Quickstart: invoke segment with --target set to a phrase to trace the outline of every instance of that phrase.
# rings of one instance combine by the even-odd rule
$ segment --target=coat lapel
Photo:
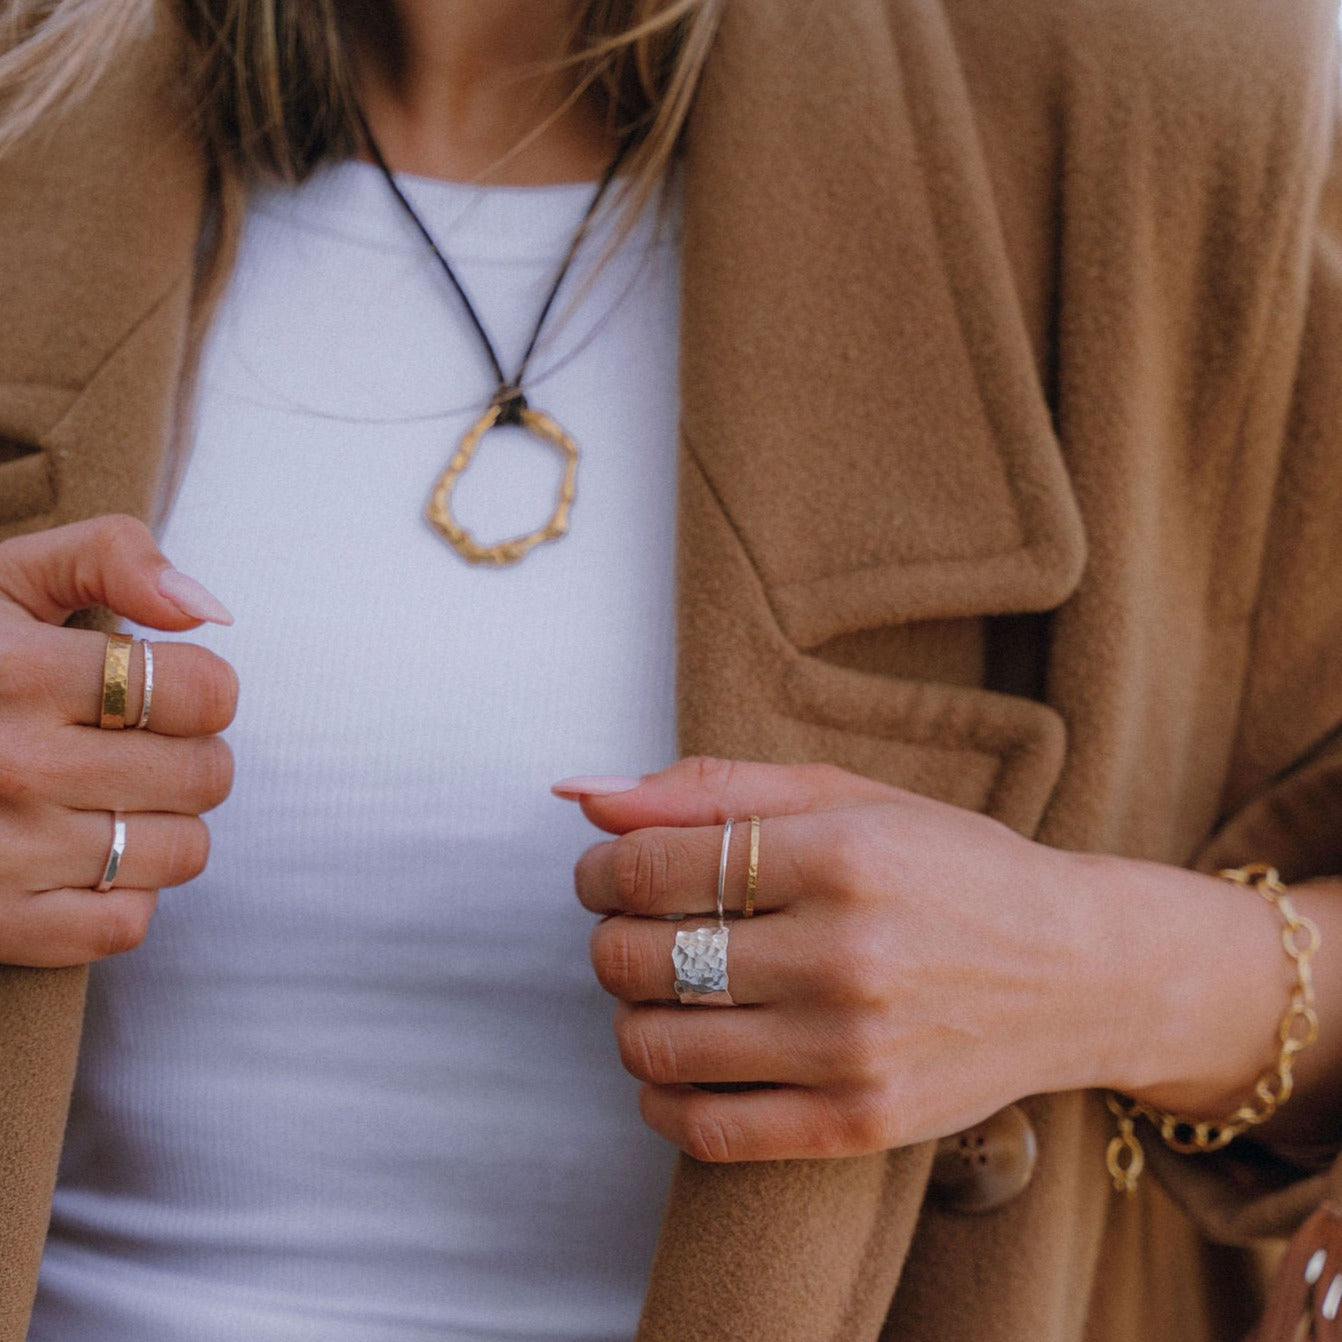
[[[685,236],[683,427],[686,443],[757,572],[783,634],[801,648],[871,625],[1053,608],[1076,587],[1085,555],[1082,531],[1017,296],[959,64],[940,4],[932,0],[865,0],[826,6],[803,0],[735,0],[728,7],[690,135]]]
[[[689,137],[684,252],[678,676],[682,751],[778,760],[823,759],[997,815],[1027,832],[1035,827],[1061,766],[1062,722],[1046,706],[980,691],[865,675],[808,654],[830,638],[892,624],[1052,609],[1077,587],[1084,561],[1084,538],[1008,263],[958,64],[941,9],[933,0],[861,0],[835,7],[794,0],[735,0],[729,4]],[[680,1161],[648,1295],[640,1342],[815,1342],[873,1338],[880,1332],[923,1201],[932,1154],[927,1146],[852,1160],[721,1166]]]

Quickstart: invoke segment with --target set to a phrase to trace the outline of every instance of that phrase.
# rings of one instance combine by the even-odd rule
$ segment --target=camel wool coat
[[[1335,154],[1336,13],[1328,0],[730,0],[687,135],[677,616],[679,730],[683,751],[782,762],[821,760],[992,815],[1047,844],[1207,868],[1263,859],[1292,881],[1342,874],[1342,179]],[[1104,1166],[1111,1121],[1096,1093],[1023,1098],[1040,1150],[1030,1186],[993,1212],[961,1215],[928,1198],[931,1145],[848,1160],[677,1167],[639,1342],[1206,1342],[1242,1337],[1260,1305],[1256,1242],[1289,1233],[1327,1194],[1327,1155],[1310,1171],[1243,1139],[1218,1157],[1176,1157],[1146,1138],[1151,1169],[1131,1199],[1114,1192]],[[190,350],[207,308],[198,257],[212,177],[183,105],[177,36],[164,14],[66,117],[0,160],[0,537],[115,511],[150,517],[169,439],[183,418]],[[84,972],[0,968],[0,1340],[20,1342],[26,1327],[80,1034]]]

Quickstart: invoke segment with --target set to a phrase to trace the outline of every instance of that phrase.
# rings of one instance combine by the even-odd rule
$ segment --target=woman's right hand
[[[237,706],[237,678],[229,664],[204,648],[183,642],[155,643],[151,716],[146,730],[99,729],[106,634],[60,627],[74,611],[99,604],[144,626],[170,631],[192,630],[203,622],[232,623],[227,611],[200,586],[170,567],[146,526],[128,516],[110,515],[0,542],[0,964],[54,967],[83,963],[135,947],[144,938],[160,888],[188,882],[205,868],[210,836],[201,815],[223,801],[232,786],[233,762],[229,746],[217,735],[230,724]],[[128,841],[113,890],[95,893],[110,851],[115,810],[125,814]],[[143,702],[143,656],[138,646],[133,652],[127,722],[137,722]]]

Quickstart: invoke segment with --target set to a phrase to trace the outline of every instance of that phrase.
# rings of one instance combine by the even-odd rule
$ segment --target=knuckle
[[[9,635],[0,644],[0,700],[27,707],[35,700],[45,697],[47,689],[37,654],[36,641],[30,637]]]
[[[825,842],[826,856],[824,869],[828,874],[831,893],[842,901],[856,903],[862,901],[871,885],[870,854],[867,841],[852,825],[838,824]]]
[[[145,536],[149,534],[147,527],[132,515],[125,513],[114,512],[101,515],[93,520],[92,524],[100,536],[115,540],[126,538]]]
[[[728,795],[737,772],[736,761],[712,756],[692,756],[685,763],[695,781],[705,792]]]
[[[724,781],[731,776],[732,764],[730,760],[713,756],[700,755],[689,758],[686,762],[686,767],[690,768],[699,781],[709,783]]]
[[[192,702],[200,721],[202,732],[211,733],[222,731],[230,725],[235,716],[238,700],[239,682],[233,667],[225,660],[207,649],[197,648],[191,672]]]
[[[834,1122],[839,1149],[850,1154],[864,1154],[901,1145],[896,1125],[892,1119],[891,1108],[884,1091],[876,1087],[865,1087],[848,1096],[835,1115]]]
[[[673,1084],[678,1078],[674,1045],[665,1029],[634,1014],[617,1023],[616,1031],[618,1048],[622,1064],[627,1072],[639,1080],[658,1085]]]
[[[852,784],[852,775],[838,766],[827,762],[810,762],[799,767],[800,777],[810,786],[817,798],[841,792]]]
[[[197,804],[191,807],[199,813],[212,809],[222,803],[231,791],[234,772],[234,762],[231,747],[221,737],[208,737],[192,742],[193,757],[187,782],[188,795]]]
[[[831,935],[832,959],[829,963],[831,978],[826,996],[841,1006],[869,1010],[885,1006],[891,998],[895,982],[895,974],[878,941],[858,930],[849,932],[837,927]]]
[[[49,736],[39,737],[26,733],[16,732],[0,738],[0,800],[12,807],[23,807],[61,792],[69,771],[69,761]]]
[[[725,1163],[740,1158],[743,1142],[738,1126],[719,1115],[709,1112],[700,1112],[690,1117],[682,1149],[692,1158],[703,1163]]]
[[[95,944],[95,958],[101,958],[126,952],[139,946],[146,936],[153,911],[153,903],[147,900],[128,901],[118,900],[110,903],[102,912]]]
[[[826,1045],[832,1073],[846,1082],[870,1083],[880,1079],[884,1057],[884,1033],[875,1021],[863,1014],[849,1014],[826,1034]]]
[[[170,885],[179,885],[196,878],[207,868],[210,850],[210,833],[205,823],[197,818],[185,818],[173,824],[171,843],[168,859],[168,877],[164,883]]]
[[[122,513],[113,513],[94,518],[90,524],[95,542],[104,547],[113,549],[132,548],[142,548],[146,543],[156,549],[152,534],[146,524],[131,515]]]
[[[790,810],[807,812],[819,810],[832,800],[841,797],[851,789],[852,778],[843,770],[829,763],[813,762],[788,766],[788,783],[791,800]]]
[[[633,907],[639,884],[642,856],[637,840],[619,840],[613,852],[612,873],[616,903],[623,908]]]
[[[602,845],[597,845],[583,852],[575,862],[572,876],[574,889],[580,901],[589,909],[605,912],[603,896],[605,892],[601,884],[602,869],[598,852]]]
[[[19,743],[10,736],[0,737],[0,803],[10,807],[22,807],[35,799],[39,793],[37,761],[37,752],[20,747]]]
[[[592,959],[597,978],[603,988],[614,996],[632,1000],[648,994],[656,982],[656,954],[625,920],[611,918],[597,925],[592,935]]]
[[[654,835],[640,834],[623,837],[617,844],[614,873],[617,897],[621,907],[637,912],[652,912],[659,908],[667,893],[669,857],[665,841]]]
[[[592,964],[598,981],[605,990],[615,996],[619,996],[630,980],[630,954],[627,936],[613,918],[597,924],[592,933],[590,947]]]
[[[0,814],[0,897],[13,891],[33,889],[38,885],[33,873],[43,871],[45,853],[34,842],[42,832],[41,822],[37,815],[26,813],[23,809],[3,806],[4,814]]]

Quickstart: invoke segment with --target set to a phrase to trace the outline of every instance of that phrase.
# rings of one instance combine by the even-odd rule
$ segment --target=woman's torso
[[[171,559],[228,599],[237,626],[190,634],[233,662],[244,688],[235,726],[236,790],[211,819],[213,854],[205,876],[164,896],[149,941],[134,955],[98,965],[32,1342],[330,1339],[627,1338],[636,1322],[673,1152],[642,1127],[586,950],[591,921],[572,895],[571,864],[597,833],[547,788],[565,773],[653,770],[674,758],[672,617],[677,256],[671,229],[646,218],[586,290],[610,227],[589,239],[533,363],[526,390],[578,439],[582,453],[571,535],[504,571],[467,566],[422,519],[431,484],[492,391],[482,350],[454,296],[371,166],[351,162],[253,203],[238,265],[205,357],[195,450],[162,542]],[[407,186],[462,276],[506,364],[521,352],[554,270],[591,194],[588,186],[488,191],[412,180]],[[513,431],[489,436],[457,496],[460,516],[488,540],[529,529],[548,514],[560,466],[553,450]]]

